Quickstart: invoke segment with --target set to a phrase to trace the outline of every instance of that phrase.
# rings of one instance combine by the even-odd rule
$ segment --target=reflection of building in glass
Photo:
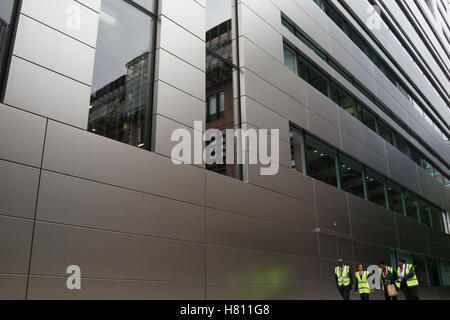
[[[5,56],[6,56],[7,47],[9,34],[9,24],[4,20],[0,18],[0,61],[3,61]]]
[[[224,61],[232,61],[232,26],[231,19],[222,23],[207,31],[206,36],[206,47],[224,59],[223,61],[207,51],[206,58],[206,129],[220,129],[218,130],[233,129],[235,126],[234,115],[233,92],[233,68]],[[212,171],[231,176],[236,174],[234,165],[210,165],[206,167]]]
[[[127,73],[92,94],[88,130],[107,137],[133,145],[143,147],[146,113],[146,107],[148,102],[150,89],[149,74],[148,52],[147,52],[126,63]]]

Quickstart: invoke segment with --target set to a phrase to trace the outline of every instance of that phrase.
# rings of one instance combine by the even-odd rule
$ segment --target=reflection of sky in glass
[[[232,15],[232,0],[206,0],[206,13],[207,11],[206,20],[206,31],[207,31],[225,21],[231,19]]]
[[[130,61],[144,53],[149,51],[151,42],[151,17],[139,11],[124,1],[110,0],[102,0],[102,12],[100,17],[99,34],[96,51],[95,66],[92,90],[94,92],[111,82],[126,74],[126,64]]]
[[[11,14],[12,9],[14,2],[13,0],[0,0],[0,18],[5,21],[9,23],[10,22]]]

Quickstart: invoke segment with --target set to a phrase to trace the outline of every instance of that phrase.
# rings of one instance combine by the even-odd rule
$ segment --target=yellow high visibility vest
[[[419,285],[418,279],[417,278],[415,273],[414,276],[408,280],[407,279],[406,285],[407,283],[407,287],[414,287]],[[406,268],[405,272],[404,273],[405,276],[408,275],[413,267],[413,265],[411,264],[406,264],[405,268]],[[401,286],[400,282],[396,282],[396,285],[399,289]],[[397,274],[400,275],[400,267],[398,267]]]
[[[341,286],[343,285],[346,286],[350,285],[349,266],[344,265],[343,268],[342,275],[340,272],[340,268],[339,266],[335,268],[335,273],[338,279],[338,285]]]
[[[382,289],[382,290],[386,289],[384,287],[384,282],[382,277],[383,271],[380,267],[379,271],[380,269],[380,274]],[[393,268],[391,267],[386,266],[388,267],[386,267],[387,273],[389,273],[389,272],[393,274]],[[391,284],[393,284],[392,281]]]
[[[358,284],[358,289],[360,294],[367,293],[371,293],[370,286],[369,288],[368,278],[369,274],[367,271],[363,271],[363,274],[361,278],[360,273],[361,272],[355,272],[355,276],[357,280]]]

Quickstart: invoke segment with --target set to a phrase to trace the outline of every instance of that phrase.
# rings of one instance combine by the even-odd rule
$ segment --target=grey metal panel
[[[339,127],[338,114],[338,106],[331,100],[313,87],[309,85],[306,86],[307,107],[332,124],[337,127]]]
[[[389,248],[382,246],[377,246],[359,242],[354,241],[355,255],[355,261],[358,263],[362,263],[368,265],[378,265],[382,261],[386,262],[388,266],[391,265],[390,253],[391,253]]]
[[[242,34],[254,44],[271,56],[271,57],[279,62],[283,63],[284,60],[283,55],[283,51],[281,47],[273,44],[281,42],[281,36],[278,31],[273,28],[274,27],[265,21],[256,13],[246,5],[240,5],[240,33]],[[256,7],[261,8],[265,8],[265,12],[271,12],[274,16],[277,11],[272,8],[268,9],[273,6],[269,1],[265,0]],[[272,15],[271,19],[276,19]]]
[[[36,219],[64,224],[126,232],[158,237],[200,242],[204,242],[205,232],[205,216],[204,207],[164,198],[72,177],[44,171],[41,178],[40,194]]]
[[[104,278],[126,280],[150,280],[184,282],[204,282],[205,254],[204,245],[172,240],[167,240],[150,237],[53,224],[49,223],[36,222],[31,269],[31,275],[37,275],[64,276],[68,266],[75,264],[80,267],[84,277],[93,278]]]
[[[198,37],[203,40],[205,39],[205,29],[206,21],[205,8],[199,2],[190,0],[191,1],[166,0],[161,3],[160,13],[194,34]]]
[[[206,224],[207,234],[206,241],[209,244],[269,252],[289,254],[308,257],[318,257],[317,244],[317,235],[312,231],[299,229],[290,227],[290,226],[271,223],[261,220],[238,215],[212,209],[207,209],[206,216],[207,226]]]
[[[153,109],[153,112],[179,122],[187,126],[194,127],[194,121],[203,121],[205,118],[205,104],[204,102],[161,81],[157,81],[155,84],[155,90],[156,102]],[[164,137],[167,139],[171,137]]]
[[[243,87],[242,94],[248,96],[260,104],[265,106],[274,112],[278,113],[285,118],[306,129],[309,129],[307,118],[307,109],[304,104],[304,102],[299,102],[269,83],[265,81],[249,70],[245,69],[245,77],[243,77]],[[296,81],[301,85],[297,87],[300,96],[304,96],[306,88],[305,83],[297,80],[294,80],[296,76],[292,74],[292,81]],[[285,73],[293,73],[288,70],[287,69]],[[246,120],[249,121],[248,117]]]
[[[343,109],[339,109],[340,128],[343,132],[343,141],[345,138],[344,133],[350,136],[365,146],[370,149],[381,157],[385,158],[385,140],[376,133],[363,124],[362,122],[351,115]],[[359,155],[356,151],[354,155]],[[344,140],[344,147],[345,149],[345,141]]]
[[[390,211],[385,208],[358,197],[351,194],[348,194],[349,211],[352,216],[369,221],[394,229],[395,227],[394,212]]]
[[[145,192],[198,204],[203,204],[205,195],[204,190],[204,170],[190,165],[176,166],[170,159],[87,132],[50,121],[48,127],[47,139],[44,160],[44,168],[50,170],[88,179]]]
[[[428,245],[427,241],[420,237],[416,237],[416,236],[410,233],[407,233],[399,231],[398,233],[399,243],[399,248],[403,250],[406,250],[411,252],[424,254],[426,255],[430,254]]]
[[[269,253],[240,249],[215,246],[208,245],[206,254],[207,260],[206,275],[207,283],[215,283],[273,285],[306,286],[313,286],[318,283],[320,277],[318,260],[289,255]]]
[[[205,53],[203,40],[164,16],[162,16],[160,20],[160,31],[159,40],[160,38],[159,46],[165,50],[166,50],[203,71],[205,70]]]
[[[325,259],[335,261],[342,259],[348,261],[354,261],[353,244],[352,240],[338,237],[336,236],[324,233],[319,233],[319,243],[320,259]]]
[[[426,238],[426,225],[422,224],[417,221],[407,217],[399,215],[395,215],[395,216],[397,227],[399,231],[408,232],[413,234],[424,239]]]
[[[161,48],[156,50],[157,60],[155,74],[156,72],[155,80],[161,80],[201,100],[205,100],[205,81],[206,79],[204,71],[197,68],[187,63],[171,53]]]
[[[446,287],[440,287],[435,289],[436,291],[436,299],[441,300],[450,300],[450,288]]]
[[[342,297],[339,292],[335,285],[329,285],[327,286],[321,286],[323,300],[329,300],[333,301],[342,300]],[[352,296],[353,301],[355,298],[355,297],[351,292]]]
[[[0,216],[0,273],[23,274],[27,274],[28,270],[30,254],[32,234],[33,230],[33,221],[29,220]]]
[[[306,201],[311,202],[313,201],[313,192],[312,179],[284,166],[280,166],[277,175],[261,175],[260,165],[249,165],[248,170],[248,182],[280,193]]]
[[[93,47],[96,46],[99,15],[98,13],[86,6],[74,0],[42,0],[38,1],[32,0],[24,0],[22,6],[22,13],[55,29],[72,37]],[[67,18],[68,18],[67,9],[74,6],[79,12],[82,17],[83,28],[70,28]],[[93,0],[91,8],[99,10],[99,0]]]
[[[59,73],[88,85],[91,85],[94,67],[95,49],[34,20],[22,14],[17,32],[20,36],[16,38],[14,49],[14,54],[26,60]]]
[[[86,129],[87,125],[90,94],[90,87],[86,85],[46,69],[17,57],[13,55],[5,96],[5,103],[19,108],[81,128]]]
[[[27,298],[31,300],[133,300],[197,300],[204,299],[205,293],[205,285],[197,283],[155,282],[151,281],[136,281],[101,279],[82,279],[81,290],[68,290],[66,284],[66,278],[31,276],[29,284],[28,294]]]
[[[193,122],[191,127],[186,126],[179,123],[163,116],[155,115],[152,120],[154,125],[153,136],[152,138],[154,142],[152,148],[153,146],[155,152],[168,158],[172,158],[172,151],[175,146],[179,144],[179,141],[171,141],[172,134],[177,130],[187,130],[192,138],[191,139],[191,157],[190,161],[194,164],[194,146],[195,142],[194,135]],[[173,160],[183,160],[176,155],[174,155]]]
[[[46,122],[45,119],[17,109],[1,104],[0,105],[0,158],[33,166],[39,167],[41,163]]]
[[[339,124],[333,124],[328,121],[314,112],[309,110],[308,109],[309,131],[320,138],[326,141],[330,144],[339,149],[342,149],[342,146],[340,129],[338,128]]]
[[[446,259],[450,259],[450,245],[448,241],[449,235],[433,228],[428,227],[426,231],[431,256],[441,257]]]
[[[388,170],[385,152],[379,154],[356,139],[344,132],[342,133],[343,147],[343,151],[360,161],[364,164],[372,168],[385,175],[388,175]]]
[[[337,232],[347,234],[351,234],[350,225],[345,192],[339,190],[335,187],[330,186],[322,182],[315,180],[314,182],[315,196],[315,200],[318,218],[318,226],[323,229],[333,232]]]
[[[320,233],[318,237],[319,247],[319,258],[322,259],[327,259],[336,261],[338,260],[337,239],[336,237],[325,233]]]
[[[395,247],[397,244],[397,238],[395,230],[388,228],[362,220],[352,217],[351,220],[352,232],[353,238],[357,241],[361,241],[370,243],[382,246],[391,247]]]
[[[25,299],[26,291],[27,280],[27,276],[23,275],[8,275],[0,275],[0,300],[21,300]]]
[[[247,123],[257,128],[262,129],[267,129],[271,133],[270,129],[279,130],[278,136],[281,140],[290,143],[289,128],[289,123],[287,119],[282,117],[281,115],[258,103],[249,97],[244,97],[242,103],[242,107],[244,110],[242,118],[243,123]],[[275,137],[277,135],[274,133]]]
[[[313,229],[315,225],[314,207],[312,203],[303,201],[252,185],[246,184],[231,178],[226,177],[210,172],[206,172],[206,206],[212,208],[241,214],[276,222],[300,227]],[[233,198],[233,201],[228,200]]]
[[[33,218],[35,213],[36,198],[38,188],[39,170],[34,168],[4,161],[0,161],[0,213],[6,215],[27,218]]]

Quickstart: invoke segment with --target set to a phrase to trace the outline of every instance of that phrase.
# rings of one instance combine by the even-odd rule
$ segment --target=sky
[[[217,25],[231,18],[232,14],[232,0],[206,0],[206,12],[207,10],[206,27],[207,25],[206,31]]]
[[[12,8],[14,0],[0,0],[0,18],[1,18],[6,21],[9,22],[11,15]]]

